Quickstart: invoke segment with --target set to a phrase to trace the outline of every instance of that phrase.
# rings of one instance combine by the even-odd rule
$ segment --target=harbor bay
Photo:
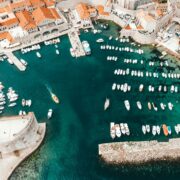
[[[57,179],[60,177],[67,179],[74,179],[86,178],[101,179],[118,178],[119,176],[126,177],[130,170],[132,175],[143,176],[142,171],[147,172],[149,176],[160,173],[176,177],[180,172],[172,167],[171,172],[161,168],[152,172],[145,167],[145,171],[143,169],[132,172],[131,168],[124,169],[121,167],[117,167],[118,171],[112,169],[100,162],[98,155],[98,144],[117,141],[167,140],[170,138],[178,137],[174,130],[174,126],[179,123],[179,93],[170,93],[170,85],[179,86],[179,78],[165,78],[160,75],[163,71],[164,73],[173,72],[180,73],[178,62],[169,55],[162,59],[158,59],[161,54],[154,46],[142,46],[134,45],[132,41],[128,42],[122,42],[116,39],[118,35],[118,27],[110,22],[110,29],[98,34],[81,32],[80,38],[89,42],[92,52],[91,56],[82,57],[77,59],[71,57],[69,50],[71,46],[67,36],[60,37],[61,42],[58,45],[59,55],[56,54],[54,45],[48,46],[41,45],[40,52],[43,58],[37,58],[35,51],[23,54],[19,51],[14,54],[19,58],[23,58],[29,63],[26,72],[19,72],[15,67],[11,66],[6,62],[2,62],[0,69],[1,71],[0,77],[2,82],[5,87],[13,86],[19,94],[21,98],[31,98],[33,103],[30,110],[35,112],[38,120],[47,122],[47,133],[43,144],[39,150],[16,170],[10,179]],[[141,129],[143,124],[156,125],[166,124],[172,126],[172,135],[165,137],[162,133],[153,137],[152,133],[144,135]],[[126,136],[112,140],[110,136],[110,122],[121,123],[128,123],[131,134]],[[143,77],[130,76],[130,74],[125,76],[118,76],[113,73],[117,69],[121,69],[125,70],[128,68],[131,70],[139,70],[145,72]],[[107,45],[117,47],[128,47],[134,49],[142,49],[144,54],[122,51],[104,50],[100,49],[102,45]],[[128,83],[132,87],[130,92],[113,91],[112,88],[113,83],[120,84]],[[60,101],[59,105],[54,104],[48,91],[47,86],[59,97]],[[21,107],[18,105],[12,109],[7,109],[3,115],[12,115],[17,114]],[[174,105],[172,111],[167,108],[163,111],[160,107],[161,102],[167,105],[169,101]],[[153,110],[149,110],[147,104],[149,101],[154,102],[158,107],[158,111]],[[143,61],[143,64],[124,63],[123,59],[137,59],[138,62]],[[151,72],[157,72],[160,78],[146,77],[145,75],[146,71]],[[53,108],[54,114],[52,119],[47,120],[46,116],[49,108]],[[110,106],[105,112],[103,109],[104,103],[106,98],[110,98]],[[165,92],[158,92],[159,85],[166,85],[169,91]],[[125,99],[128,99],[131,105],[131,110],[127,111],[124,105]],[[111,61],[107,60],[107,56],[114,56],[118,57],[118,61]],[[148,85],[152,85],[156,89],[153,93],[148,91]],[[141,111],[136,106],[136,101],[140,101],[143,107]],[[101,44],[95,43],[98,38],[103,38],[105,42]],[[139,85],[144,84],[144,91],[139,93]],[[159,63],[167,61],[169,66],[165,66],[161,67]],[[146,62],[155,62],[155,66],[149,66]],[[113,34],[112,41],[108,38]]]

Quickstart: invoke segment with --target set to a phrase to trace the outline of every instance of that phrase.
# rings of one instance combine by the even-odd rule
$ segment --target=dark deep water
[[[151,93],[147,91],[147,86],[151,84],[156,87],[160,84],[165,84],[169,87],[172,83],[180,88],[180,81],[176,79],[164,79],[142,78],[127,76],[115,76],[113,72],[117,68],[125,69],[127,68],[160,72],[165,71],[175,71],[180,73],[178,65],[171,61],[173,57],[167,57],[171,67],[166,67],[163,69],[158,66],[150,67],[146,64],[124,64],[122,59],[127,58],[149,61],[152,60],[157,62],[161,61],[158,58],[159,52],[152,47],[146,46],[141,47],[145,53],[141,55],[133,53],[114,51],[103,51],[99,49],[100,45],[95,42],[100,37],[105,39],[107,44],[139,48],[128,43],[121,43],[115,40],[109,41],[108,38],[110,34],[117,36],[117,25],[111,24],[111,29],[100,34],[86,33],[81,33],[81,39],[86,40],[90,43],[93,55],[76,59],[72,58],[69,52],[70,44],[67,36],[61,37],[61,43],[59,44],[60,56],[56,55],[54,45],[50,46],[46,46],[42,45],[40,51],[43,57],[42,59],[38,59],[34,52],[23,55],[18,51],[16,55],[25,59],[29,64],[26,72],[20,72],[14,67],[10,66],[7,62],[3,62],[0,67],[0,78],[5,87],[12,86],[19,94],[20,98],[28,98],[32,99],[33,103],[32,107],[25,110],[30,111],[34,111],[39,122],[47,122],[47,128],[46,136],[43,144],[37,151],[18,167],[10,179],[45,180],[68,179],[141,179],[147,178],[170,179],[180,179],[180,161],[174,162],[156,163],[152,162],[147,165],[135,166],[124,166],[118,167],[108,166],[101,162],[98,156],[98,143],[112,142],[109,133],[109,123],[113,121],[117,123],[124,122],[128,122],[131,133],[130,137],[125,136],[113,141],[141,140],[166,139],[161,132],[161,137],[150,135],[143,135],[141,128],[142,124],[160,125],[163,123],[173,126],[179,122],[180,114],[179,93],[174,94],[170,93],[157,92]],[[148,100],[157,103],[171,101],[175,106],[173,111],[166,110],[157,112],[148,110],[147,105]],[[119,91],[112,91],[111,88],[114,82],[122,84],[126,82],[132,86],[131,92],[123,93]],[[53,91],[60,99],[61,103],[57,105],[53,103],[45,85],[50,87]],[[6,111],[5,115],[16,114],[23,108],[19,105],[14,108]],[[111,103],[110,107],[105,113],[103,110],[104,102],[106,97],[110,97]],[[130,112],[127,112],[124,106],[124,99],[128,99],[132,104]],[[52,107],[54,111],[52,120],[46,120],[47,110]],[[108,55],[118,56],[121,60],[114,62],[105,60]],[[138,88],[141,83],[145,84],[146,90],[142,93],[138,93]],[[135,105],[138,100],[142,102],[143,110],[139,111]],[[177,137],[173,128],[172,137]]]

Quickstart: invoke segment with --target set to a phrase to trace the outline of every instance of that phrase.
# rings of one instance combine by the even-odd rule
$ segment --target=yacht
[[[125,106],[128,111],[130,110],[130,104],[128,100],[125,100],[124,102]]]
[[[115,126],[114,122],[111,122],[110,125],[110,135],[112,139],[114,139],[116,135]]]
[[[50,119],[52,116],[53,110],[51,109],[49,109],[47,114],[47,118]]]
[[[142,130],[143,134],[147,134],[146,133],[147,130],[145,125],[142,125]]]
[[[21,104],[22,102],[22,106],[25,106],[26,102],[25,98],[24,100],[23,98]]]
[[[97,39],[96,42],[99,43],[103,43],[104,41],[104,39],[100,38],[101,39]]]
[[[179,130],[178,126],[173,127],[175,128],[175,132],[178,134],[179,134]]]
[[[12,103],[7,106],[9,107],[13,107],[17,105],[16,103]]]
[[[116,136],[119,137],[121,136],[121,133],[119,124],[116,124],[115,126]]]
[[[140,109],[142,109],[142,105],[140,101],[137,101],[137,105],[138,109],[142,110]]]
[[[106,98],[104,105],[104,110],[107,110],[109,107],[110,103],[110,99]]]
[[[56,104],[60,103],[59,102],[59,100],[57,96],[53,93],[51,93],[51,97]]]
[[[163,103],[160,103],[160,106],[162,110],[165,110],[165,106],[166,107]]]
[[[38,52],[36,52],[37,57],[40,58],[42,57],[40,53]]]
[[[158,109],[153,102],[152,105],[155,111],[158,111]]]
[[[90,55],[91,53],[91,49],[89,43],[87,41],[83,41],[82,44],[84,50],[86,54],[86,55]]]
[[[116,88],[116,83],[113,83],[112,88],[112,90],[115,90]]]

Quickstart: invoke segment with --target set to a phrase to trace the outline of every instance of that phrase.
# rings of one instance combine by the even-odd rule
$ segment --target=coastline
[[[33,149],[32,147],[25,150],[24,150],[23,154],[24,153],[22,157],[15,162],[14,163],[8,171],[8,172],[4,178],[5,178],[7,179],[3,179],[1,180],[5,180],[9,179],[17,167],[24,161],[33,153],[39,148],[43,141],[45,136],[46,128],[46,124],[44,123],[40,123],[39,125],[42,131],[41,138],[41,140],[35,145],[34,145]]]

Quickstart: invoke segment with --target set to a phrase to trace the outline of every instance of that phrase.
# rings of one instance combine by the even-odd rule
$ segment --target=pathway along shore
[[[166,160],[170,159],[174,160],[180,157],[180,138],[173,138],[175,139],[171,139],[167,142],[149,141],[140,141],[120,142],[101,144],[99,146],[99,154],[100,156],[106,163],[111,164],[124,164],[129,163],[136,164],[145,163],[151,161],[162,160]]]

